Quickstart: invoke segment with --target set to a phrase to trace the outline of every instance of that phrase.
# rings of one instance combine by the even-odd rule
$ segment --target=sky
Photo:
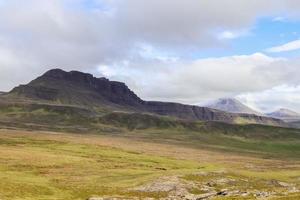
[[[218,98],[231,97],[236,98],[251,107],[263,112],[268,112],[281,108],[288,108],[300,112],[300,0],[262,0],[258,1],[248,0],[143,0],[25,0],[0,0],[0,91],[8,91],[20,84],[25,84],[52,68],[60,68],[68,71],[75,70],[91,73],[96,77],[104,76],[110,79],[125,82],[137,95],[146,100],[174,101],[183,103],[201,105]]]

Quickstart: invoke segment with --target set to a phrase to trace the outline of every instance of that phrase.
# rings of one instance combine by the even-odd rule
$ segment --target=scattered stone
[[[216,184],[225,184],[230,183],[235,181],[235,179],[223,178],[219,179],[218,179],[214,181]]]
[[[175,190],[177,190],[176,189],[180,183],[178,179],[178,177],[170,177],[168,178],[164,178],[143,186],[140,186],[134,189],[134,191],[145,192],[169,192]]]
[[[215,187],[217,185],[213,182],[208,182],[206,185],[209,187]]]
[[[241,192],[240,195],[241,196],[245,197],[246,196],[250,195],[250,193],[248,192]]]
[[[91,197],[86,200],[138,200],[138,198],[131,198],[117,197]],[[151,198],[147,198],[144,200],[154,200]]]
[[[249,188],[245,191],[237,190],[230,186],[232,182],[236,182],[236,179],[229,178],[225,178],[213,179],[206,183],[204,182],[197,182],[184,180],[177,176],[170,177],[164,177],[160,178],[149,184],[141,186],[134,188],[134,191],[145,192],[166,192],[167,197],[160,199],[163,200],[204,200],[213,199],[219,197],[221,198],[225,196],[232,197],[245,197],[250,196],[259,199],[266,199],[276,195],[277,193],[273,191],[267,191],[253,190]],[[269,182],[264,182],[270,186],[274,186],[281,187],[287,191],[287,194],[295,192],[300,192],[298,188],[294,184],[273,180]],[[193,189],[200,190],[202,194],[193,194],[189,192]],[[228,188],[224,188],[221,190],[216,190],[221,186],[228,186]],[[105,199],[88,199],[91,200],[107,200]],[[205,176],[208,174],[200,174]],[[285,195],[285,192],[280,193]]]
[[[208,193],[195,196],[195,200],[204,200],[215,196],[218,194],[215,192],[211,192],[213,193]]]
[[[274,194],[273,192],[259,191],[260,192],[256,192],[254,195],[255,197],[260,198],[265,198],[269,197]]]
[[[222,190],[217,193],[217,195],[221,195],[224,196],[228,195],[228,193],[227,189],[223,190]]]
[[[166,171],[167,169],[166,168],[158,167],[154,169]]]
[[[277,183],[281,186],[284,187],[291,187],[293,185],[288,183],[278,181]]]
[[[294,186],[288,189],[288,193],[299,193],[300,191],[300,189]]]
[[[100,197],[91,197],[86,200],[104,200],[104,198]]]

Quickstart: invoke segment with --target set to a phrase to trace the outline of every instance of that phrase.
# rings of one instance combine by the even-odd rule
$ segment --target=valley
[[[54,199],[69,200],[138,199],[187,200],[212,199],[300,199],[300,130],[279,119],[247,113],[231,113],[214,109],[175,103],[146,101],[142,100],[123,83],[111,81],[104,78],[96,78],[89,74],[78,72],[66,72],[55,68],[27,84],[16,87],[11,91],[0,96],[0,175],[0,200],[32,200],[37,199],[50,200]]]
[[[296,199],[300,197],[299,184],[300,162],[298,157],[274,158],[261,154],[255,156],[251,153],[241,154],[237,152],[212,150],[212,148],[200,147],[192,148],[178,142],[175,144],[163,139],[158,142],[142,137],[138,138],[127,135],[121,136],[108,136],[104,134],[79,134],[37,131],[9,130],[1,129],[0,134],[1,149],[0,154],[0,175],[1,179],[0,188],[0,199],[43,199],[47,200],[54,199],[99,199],[103,197],[121,199],[206,199],[210,198],[217,199]]]
[[[300,200],[300,0],[260,1],[245,0],[71,0],[0,0],[0,200]]]

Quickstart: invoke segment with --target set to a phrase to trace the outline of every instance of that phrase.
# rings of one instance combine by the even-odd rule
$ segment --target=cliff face
[[[150,102],[145,102],[145,106],[149,112],[155,113],[161,115],[167,115],[174,116],[180,118],[194,120],[200,120],[211,121],[215,120],[222,121],[233,121],[234,117],[234,114],[232,114],[204,107],[194,106],[181,104],[177,103],[172,103],[158,102],[148,101]]]
[[[248,114],[242,114],[230,113],[205,107],[187,105],[176,103],[145,101],[141,99],[123,83],[109,80],[105,78],[96,78],[89,74],[76,71],[66,72],[59,69],[55,69],[47,72],[43,75],[32,81],[28,84],[19,86],[15,88],[8,94],[9,96],[29,99],[37,101],[48,102],[56,102],[62,104],[75,105],[83,107],[95,108],[100,107],[109,107],[112,111],[117,110],[129,110],[137,112],[145,112],[174,117],[182,119],[191,120],[218,121],[232,123],[236,123],[239,121],[262,124],[279,125],[283,124],[280,120]]]
[[[65,104],[71,104],[91,107],[105,105],[114,105],[135,107],[140,105],[143,101],[136,95],[123,83],[109,80],[105,78],[96,78],[89,74],[75,71],[67,72],[59,69],[55,69],[47,72],[43,75],[32,81],[26,85],[22,85],[13,89],[9,94],[37,100],[56,101]]]

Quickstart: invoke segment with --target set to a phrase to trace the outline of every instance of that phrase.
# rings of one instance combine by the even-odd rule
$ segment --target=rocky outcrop
[[[270,181],[249,179],[250,178],[242,177],[229,178],[227,174],[217,173],[219,174],[201,172],[203,173],[194,176],[198,177],[200,179],[191,180],[187,180],[179,176],[160,177],[152,182],[128,190],[138,194],[144,194],[142,199],[151,200],[157,199],[164,200],[197,200],[220,199],[226,198],[227,199],[265,199],[286,196],[290,194],[296,194],[299,192],[299,188],[294,184],[282,182],[275,180]],[[86,200],[119,200],[124,199],[137,200],[142,198],[136,197],[129,197],[91,197]],[[147,194],[165,194],[155,198],[147,197]],[[255,188],[257,180],[262,186],[262,188]],[[220,178],[221,175],[225,175],[227,177]]]
[[[31,99],[56,101],[61,103],[87,106],[94,107],[92,106],[114,105],[135,107],[139,106],[144,102],[136,95],[123,83],[115,81],[110,81],[105,78],[96,78],[89,74],[76,71],[66,72],[59,69],[54,69],[47,72],[43,75],[32,81],[26,85],[21,85],[13,89],[10,94]]]

